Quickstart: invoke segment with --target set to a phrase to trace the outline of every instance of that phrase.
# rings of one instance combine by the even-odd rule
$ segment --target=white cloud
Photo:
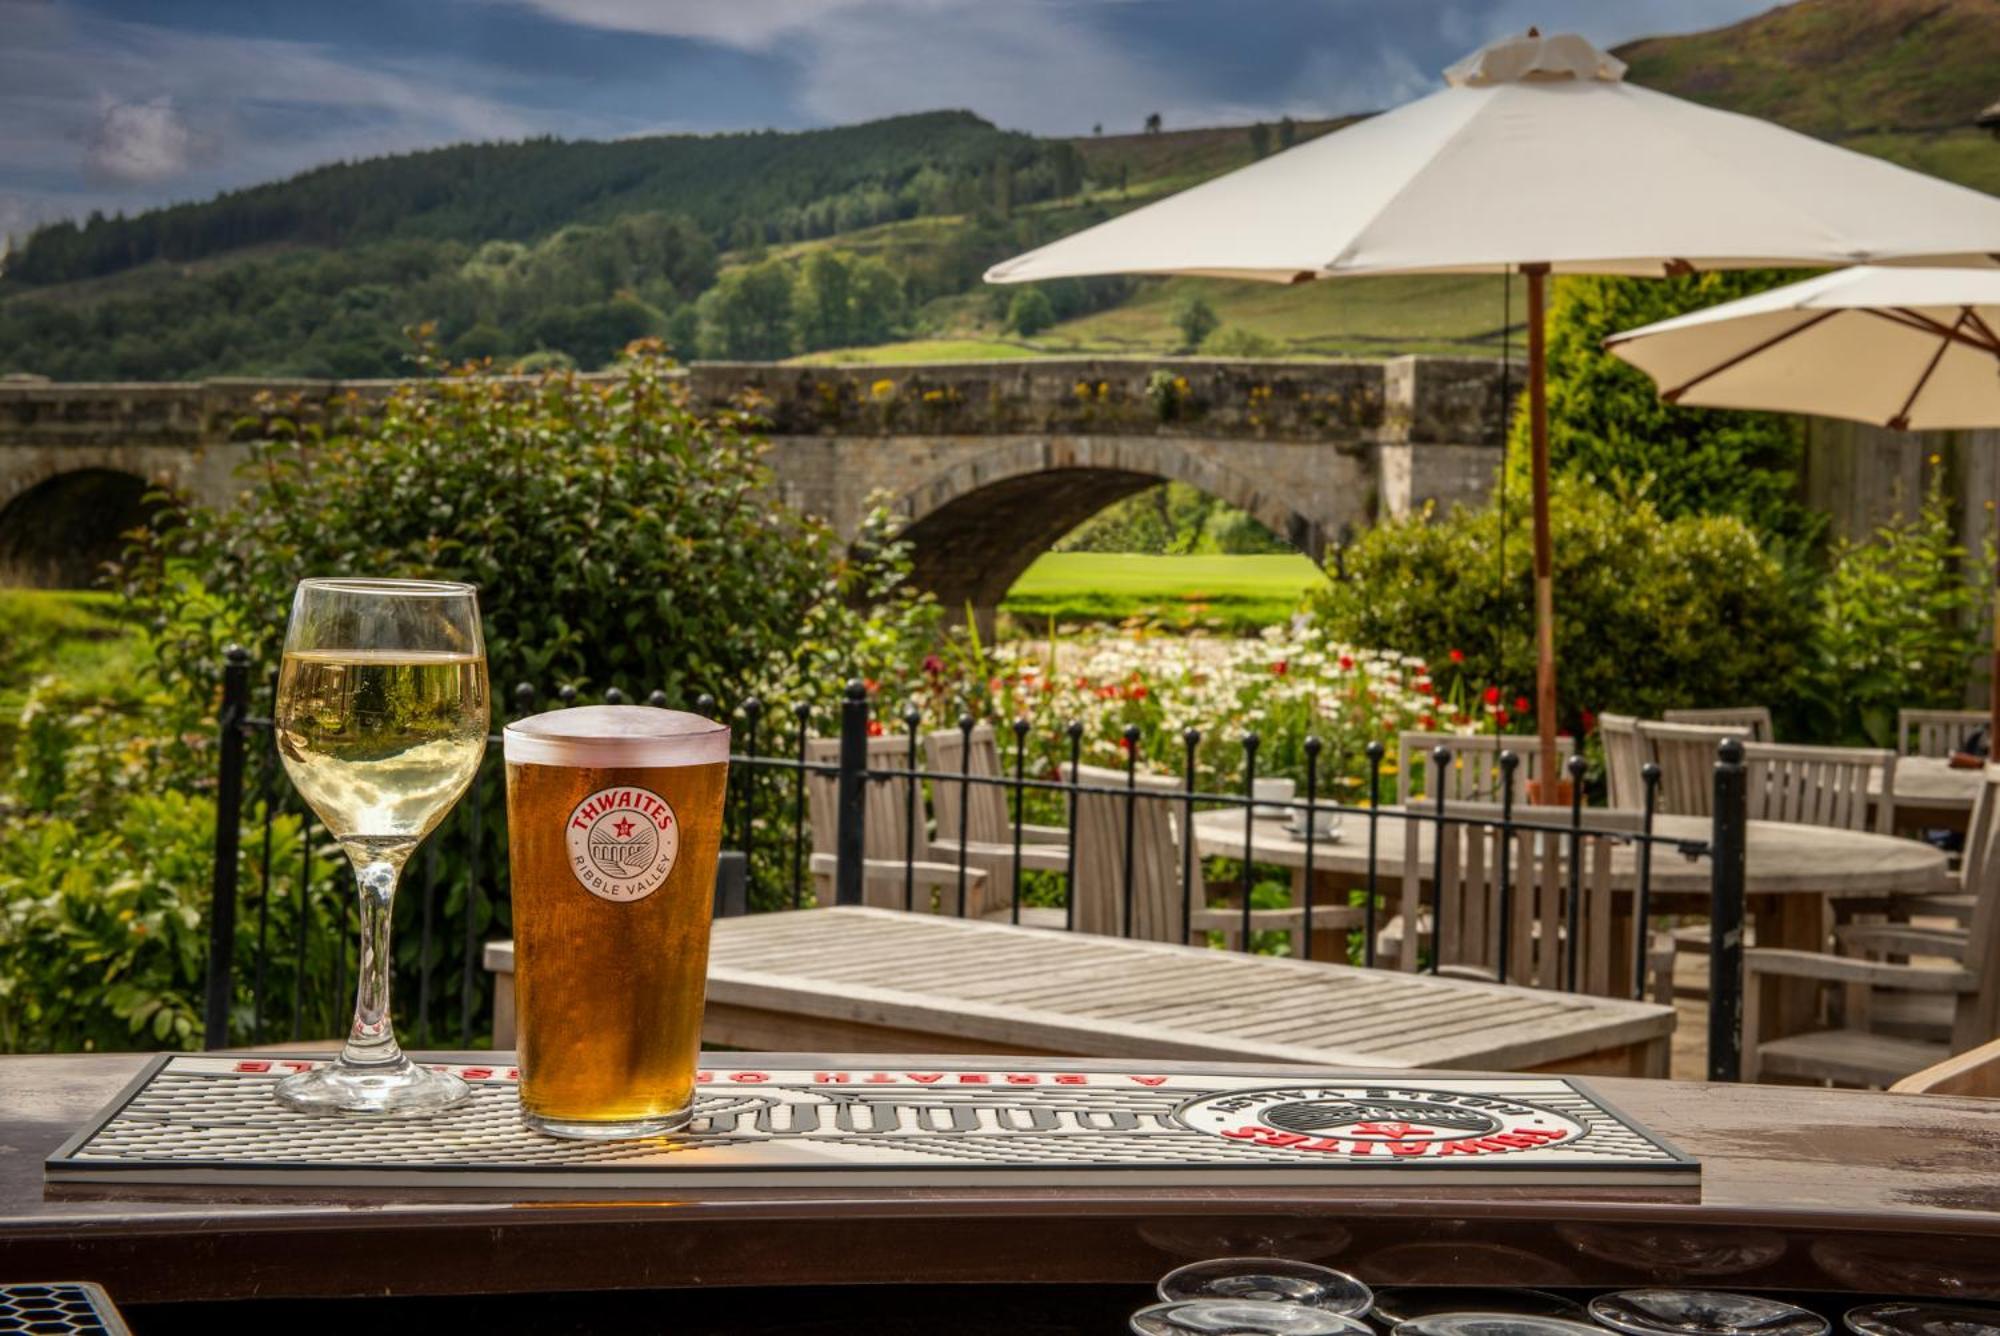
[[[92,177],[115,182],[150,184],[171,179],[188,169],[197,151],[197,137],[178,113],[171,98],[163,96],[140,102],[120,102],[107,97],[102,99],[99,117],[86,149],[83,163]]]
[[[841,23],[849,12],[894,10],[923,11],[954,6],[959,0],[517,0],[544,14],[562,21],[606,30],[709,41],[751,51],[766,51],[783,38]]]

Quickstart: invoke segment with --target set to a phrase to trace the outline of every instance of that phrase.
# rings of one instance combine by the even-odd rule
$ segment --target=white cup
[[[1344,813],[1336,807],[1316,803],[1311,809],[1294,809],[1289,814],[1288,830],[1296,837],[1304,839],[1310,822],[1312,836],[1317,840],[1330,840],[1339,838]]]
[[[1281,818],[1290,815],[1290,808],[1276,805],[1292,802],[1296,796],[1296,782],[1288,777],[1266,777],[1253,780],[1253,796],[1256,816]]]

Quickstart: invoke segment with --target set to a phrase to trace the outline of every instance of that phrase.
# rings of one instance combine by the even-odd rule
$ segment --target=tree
[[[1278,145],[1281,150],[1293,147],[1297,141],[1297,122],[1288,115],[1281,118],[1278,124]]]
[[[1156,111],[1148,114],[1144,122],[1144,131],[1148,134],[1158,134],[1162,128],[1162,115]]]
[[[1204,297],[1198,292],[1189,292],[1181,297],[1174,310],[1173,320],[1182,337],[1181,347],[1183,351],[1192,351],[1200,347],[1204,341],[1219,325],[1219,318]]]
[[[1031,337],[1047,329],[1055,323],[1054,308],[1047,295],[1038,288],[1030,287],[1017,292],[1009,307],[1007,317],[1007,327],[1024,337]]]
[[[1271,145],[1271,131],[1269,126],[1261,121],[1250,126],[1248,133],[1249,141],[1255,157],[1261,159],[1269,154]]]
[[[783,266],[770,260],[759,264],[726,272],[697,304],[701,327],[700,347],[704,357],[721,359],[776,360],[792,353],[792,282]]]
[[[1093,124],[1092,131],[1093,136],[1101,136],[1103,132],[1103,127],[1101,122]]]
[[[793,314],[798,346],[805,351],[846,346],[853,343],[851,279],[849,268],[840,256],[830,251],[817,251],[811,255],[799,272],[793,296]]]
[[[856,262],[851,271],[851,332],[853,341],[858,344],[880,343],[891,339],[902,322],[904,314],[904,299],[901,285],[888,265],[879,258],[870,257]]]
[[[1566,276],[1559,280],[1549,314],[1548,365],[1549,449],[1552,469],[1616,486],[1641,487],[1661,515],[1735,514],[1761,531],[1795,540],[1812,536],[1816,526],[1798,495],[1798,471],[1803,444],[1798,422],[1776,414],[1676,407],[1665,402],[1650,378],[1603,350],[1603,339],[1612,334],[1766,289],[1789,277],[1768,271],[1715,271],[1684,278],[1654,279]],[[1508,488],[1524,504],[1528,491],[1528,422],[1524,395],[1513,422]]]

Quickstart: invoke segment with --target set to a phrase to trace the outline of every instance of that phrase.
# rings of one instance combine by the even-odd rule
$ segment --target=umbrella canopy
[[[1537,718],[1545,777],[1558,774],[1543,332],[1543,283],[1550,272],[1660,276],[1721,267],[1835,266],[1874,261],[1986,265],[2000,252],[2000,200],[1762,122],[1624,83],[1624,64],[1574,33],[1544,37],[1532,31],[1482,48],[1446,71],[1447,87],[1426,97],[991,267],[988,282],[1017,282],[1118,272],[1198,275],[1290,282],[1357,274],[1520,271],[1526,278],[1538,659]],[[1559,801],[1552,784],[1540,796]]]
[[[1185,274],[1284,281],[1348,274],[1503,271],[1539,262],[1558,272],[1660,276],[1693,268],[1817,267],[1916,257],[1928,263],[1988,264],[2000,249],[2000,200],[1746,116],[1698,105],[1623,81],[1623,64],[1576,35],[1506,38],[1447,70],[1447,88],[991,267],[988,282],[1015,282],[1118,272]]]
[[[1669,401],[1686,405],[1798,412],[1856,420],[1900,430],[2000,428],[2000,271],[1861,267],[1831,273],[1609,337],[1606,348],[1653,378]],[[2000,620],[1996,621],[1988,750],[2000,735]]]
[[[1863,266],[1831,273],[1609,337],[1606,348],[1655,379],[1668,401],[1693,406],[1787,411],[1843,418],[1904,430],[2000,427],[2000,270],[1924,269]]]

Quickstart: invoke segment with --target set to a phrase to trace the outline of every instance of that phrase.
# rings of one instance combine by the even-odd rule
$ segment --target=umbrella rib
[[[1958,319],[1947,329],[1920,377],[1912,388],[1899,413],[1890,419],[1885,425],[1894,430],[1908,430],[1908,414],[1958,333],[1959,327],[1963,325],[1971,314],[1971,307],[1962,307]]]
[[[2000,339],[1988,344],[1964,332],[1959,326],[1965,321],[1963,315],[1950,326],[1911,308],[1854,307],[1849,308],[1921,333],[1927,333],[1949,341],[1958,342],[1987,353],[2000,356]],[[1991,338],[1991,332],[1979,321],[1979,328]],[[1976,313],[1973,318],[1978,323]]]
[[[1746,361],[1840,313],[1840,307],[1818,312],[1799,324],[1785,330],[1709,368],[1674,388],[1663,391],[1661,397],[1670,403],[1677,403],[1684,394],[1705,381]]]

